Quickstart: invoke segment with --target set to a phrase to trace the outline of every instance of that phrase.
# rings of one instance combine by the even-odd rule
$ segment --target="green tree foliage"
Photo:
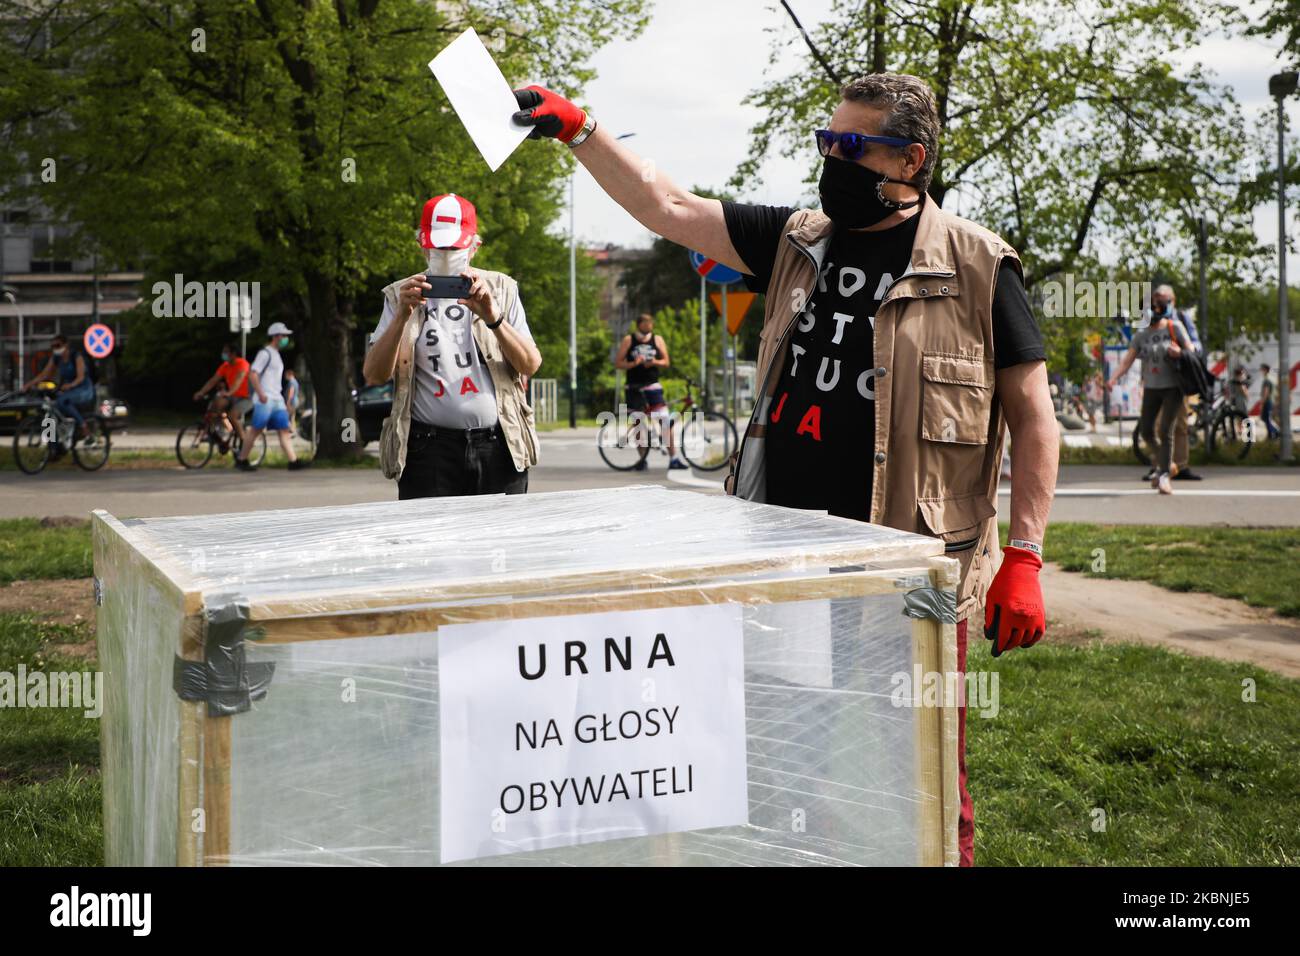
[[[809,35],[822,57],[807,53],[790,74],[776,70],[792,43],[802,43],[792,26],[779,32],[773,43],[769,78],[748,97],[764,114],[752,130],[755,149],[731,181],[735,187],[752,184],[765,157],[801,149],[809,157],[809,183],[815,182],[820,163],[810,136],[838,104],[840,84],[861,73],[888,70],[926,77],[936,94],[943,132],[931,197],[1000,233],[1021,253],[1028,287],[1069,272],[1079,279],[1103,280],[1111,270],[1144,273],[1160,262],[1177,262],[1176,275],[1193,277],[1195,217],[1205,213],[1210,223],[1211,282],[1224,285],[1257,277],[1268,256],[1252,230],[1256,157],[1270,155],[1258,128],[1250,129],[1232,93],[1196,66],[1176,76],[1170,56],[1221,31],[1239,32],[1245,24],[1238,8],[1213,0],[1106,0],[1085,4],[1014,0],[905,2],[843,1]],[[1059,336],[1077,342],[1098,317],[1060,318]]]
[[[1248,33],[1252,35],[1282,38],[1284,55],[1289,59],[1291,70],[1300,69],[1300,0],[1274,0],[1267,8],[1264,17],[1249,28]]]
[[[520,83],[536,80],[573,93],[592,76],[586,61],[600,45],[644,26],[643,0],[502,0],[474,5],[395,0],[252,0],[158,4],[127,0],[70,0],[60,3],[24,3],[9,12],[18,26],[4,34],[0,176],[9,201],[24,197],[81,226],[81,240],[108,261],[144,263],[151,282],[180,271],[188,280],[261,282],[262,327],[278,318],[295,328],[315,385],[321,424],[321,455],[351,454],[338,424],[352,413],[349,396],[363,338],[379,314],[381,286],[422,267],[413,236],[421,205],[431,195],[452,190],[475,201],[486,244],[478,264],[508,271],[521,281],[531,324],[544,345],[545,375],[568,363],[555,330],[567,326],[567,262],[562,297],[557,274],[564,243],[546,231],[561,203],[561,185],[571,158],[553,143],[528,143],[494,175],[488,172],[425,63],[471,23],[488,41],[507,78]],[[44,157],[56,159],[57,180],[24,179]],[[594,294],[584,280],[584,309],[594,309]]]

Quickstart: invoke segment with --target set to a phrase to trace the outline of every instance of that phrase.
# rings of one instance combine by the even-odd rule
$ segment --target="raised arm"
[[[597,123],[593,132],[573,150],[575,156],[588,170],[607,194],[650,231],[731,267],[753,274],[735,250],[728,234],[720,201],[697,196],[674,183],[672,179],[619,142],[607,129]],[[554,137],[567,144],[581,134],[588,115],[572,103],[542,87],[533,86],[514,92],[521,109],[514,116],[518,122],[534,127],[533,138]]]

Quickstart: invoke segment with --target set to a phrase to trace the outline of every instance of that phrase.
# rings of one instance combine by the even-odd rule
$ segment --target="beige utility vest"
[[[477,319],[472,324],[472,335],[492,379],[495,392],[499,424],[517,471],[521,472],[537,464],[540,457],[532,407],[528,403],[523,377],[506,359],[496,334]],[[423,323],[424,309],[412,309],[402,331],[396,358],[392,412],[383,423],[380,440],[381,469],[386,478],[398,479],[404,470],[413,402],[415,348]],[[510,277],[498,272],[482,271],[502,317],[509,316],[518,295],[517,283]],[[396,315],[400,314],[398,306],[398,290],[406,280],[402,279],[383,288],[385,299]]]
[[[995,395],[992,301],[1001,259],[1019,260],[1014,250],[989,230],[945,212],[929,199],[922,206],[908,271],[889,287],[875,316],[874,335],[875,447],[861,449],[872,469],[870,522],[944,539],[946,553],[960,561],[962,580],[957,597],[959,620],[968,617],[981,605],[1000,557],[995,504],[1006,425]],[[757,363],[763,387],[726,485],[729,491],[748,500],[765,501],[765,433],[774,393],[788,354],[791,329],[811,299],[831,239],[832,223],[820,210],[800,210],[788,220],[769,284]]]

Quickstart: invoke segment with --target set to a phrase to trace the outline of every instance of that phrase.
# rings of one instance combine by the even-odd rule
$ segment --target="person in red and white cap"
[[[368,385],[394,380],[393,411],[384,423],[380,441],[381,468],[386,477],[398,480],[399,498],[527,492],[528,470],[538,461],[538,442],[525,382],[543,362],[530,333],[515,280],[502,273],[476,269],[469,264],[481,246],[475,206],[463,197],[446,193],[426,202],[417,236],[431,276],[462,276],[472,283],[466,297],[459,299],[424,298],[424,290],[432,288],[423,272],[385,287],[383,313],[371,339],[363,370]]]

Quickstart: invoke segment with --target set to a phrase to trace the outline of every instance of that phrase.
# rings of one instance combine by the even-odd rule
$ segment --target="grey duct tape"
[[[949,624],[957,624],[956,593],[932,588],[916,588],[904,593],[904,615],[916,619],[928,618]]]
[[[246,600],[236,595],[217,597],[205,606],[206,628],[203,661],[187,661],[177,656],[174,663],[173,688],[182,700],[207,702],[208,717],[223,717],[249,711],[252,702],[264,698],[274,673],[274,663],[246,661],[245,640],[258,640],[263,634],[262,629],[248,626],[249,609]]]

